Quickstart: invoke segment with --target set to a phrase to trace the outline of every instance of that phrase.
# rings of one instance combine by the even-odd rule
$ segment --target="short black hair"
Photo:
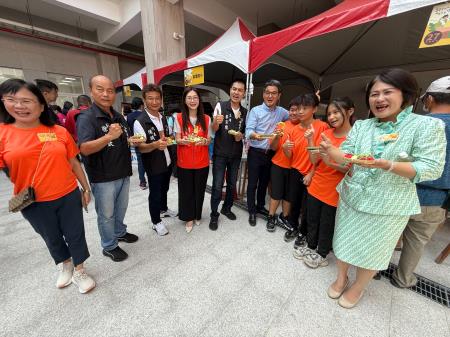
[[[91,98],[89,96],[85,95],[79,95],[77,98],[77,103],[78,107],[83,106],[88,106],[92,104]]]
[[[237,78],[233,80],[230,84],[230,88],[232,87],[234,83],[240,83],[244,85],[244,90],[248,89],[246,87],[246,82],[241,78]]]
[[[134,97],[132,100],[131,105],[131,109],[136,110],[137,110],[144,105],[143,100],[139,97]]]
[[[50,127],[55,125],[55,120],[53,111],[50,110],[42,93],[36,84],[29,82],[25,82],[24,80],[15,78],[17,79],[10,79],[0,84],[0,99],[6,94],[16,94],[20,90],[24,88],[31,92],[38,100],[38,101],[44,108],[39,118],[40,122],[44,125]],[[4,124],[11,124],[15,122],[15,119],[7,111],[2,101],[0,101],[0,114],[5,116]]]
[[[309,106],[316,107],[318,106],[320,102],[318,96],[314,93],[305,93],[307,94],[302,94],[299,96],[300,100],[300,105],[305,106]]]
[[[302,101],[300,96],[295,96],[297,97],[292,98],[289,103],[288,105],[288,109],[289,109],[293,106],[297,106],[298,107],[300,106]]]
[[[61,108],[59,105],[49,105],[49,106],[52,110],[56,112],[57,110],[57,112],[62,113],[62,109]]]
[[[160,94],[161,98],[163,98],[163,94],[161,88],[157,85],[153,83],[152,83],[145,85],[142,90],[142,96],[145,101],[146,95],[146,93],[151,92],[157,92]]]
[[[351,116],[347,116],[346,112],[350,110],[351,109],[355,109],[355,105],[352,99],[347,96],[343,97],[338,97],[331,100],[328,105],[326,109],[327,114],[329,109],[330,105],[334,105],[344,118],[349,117],[350,124],[353,125],[355,120],[355,114],[354,112]]]
[[[273,79],[271,79],[265,83],[263,89],[264,90],[269,86],[273,86],[277,87],[279,93],[283,92],[282,91],[282,87],[281,83],[277,80]]]
[[[36,84],[40,91],[43,92],[49,92],[53,90],[59,91],[57,90],[59,90],[57,85],[54,83],[50,81],[41,79],[35,79]]]
[[[450,93],[434,92],[429,92],[427,93],[426,93],[422,100],[423,101],[425,101],[426,97],[430,96],[433,97],[435,103],[441,105],[441,104],[446,105],[450,105]]]
[[[378,81],[391,85],[398,89],[402,92],[403,100],[401,108],[403,109],[410,105],[414,104],[418,96],[419,91],[419,87],[415,78],[411,73],[405,70],[398,68],[392,68],[382,72],[371,80],[367,87],[366,94],[366,105],[370,110],[369,99],[370,93],[373,86]]]
[[[67,110],[67,111],[71,109],[73,107],[73,103],[68,101],[65,101],[63,104],[63,110]]]

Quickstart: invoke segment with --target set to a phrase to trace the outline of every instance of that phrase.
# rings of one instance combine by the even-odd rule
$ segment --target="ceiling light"
[[[69,77],[65,77],[66,80],[74,81],[77,79],[75,78]]]

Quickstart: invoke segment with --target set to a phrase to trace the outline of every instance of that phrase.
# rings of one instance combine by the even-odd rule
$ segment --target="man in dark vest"
[[[230,87],[230,100],[224,102],[220,102],[215,106],[212,128],[215,133],[213,157],[213,182],[211,200],[211,217],[209,227],[212,230],[217,230],[219,214],[218,207],[221,200],[225,174],[226,171],[226,194],[224,203],[220,212],[231,220],[236,220],[236,216],[231,210],[233,203],[233,196],[236,185],[243,148],[243,140],[246,126],[245,122],[246,118],[247,110],[241,106],[241,100],[245,97],[246,84],[243,80],[238,79],[233,81]]]
[[[138,147],[142,155],[142,162],[149,181],[149,195],[148,199],[150,216],[153,224],[152,228],[158,235],[163,236],[169,233],[161,218],[169,216],[173,217],[177,215],[167,207],[167,198],[172,170],[172,161],[167,146],[166,138],[170,135],[166,117],[159,112],[162,102],[162,91],[156,84],[149,84],[144,87],[142,91],[145,108],[143,113],[137,118],[134,124],[134,135],[141,134],[145,139],[145,143],[140,144]]]

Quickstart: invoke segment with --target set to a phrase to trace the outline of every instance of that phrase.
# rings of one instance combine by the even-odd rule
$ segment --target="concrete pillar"
[[[184,26],[184,20],[183,1],[178,1],[174,4],[166,0],[140,0],[141,8],[141,15],[143,38],[148,81],[150,83],[154,81],[153,74],[153,69],[168,65],[186,57],[185,42],[185,38],[174,39],[174,33],[178,33],[184,37],[185,33]]]
[[[121,79],[120,76],[118,57],[101,53],[97,53],[96,58],[98,71],[98,75],[99,74],[109,77],[113,82],[113,83]],[[122,94],[118,94],[114,105],[114,109],[120,112],[121,110],[121,104],[123,100],[122,98]],[[89,87],[86,85],[85,90],[89,92]],[[89,79],[86,80],[89,81]]]

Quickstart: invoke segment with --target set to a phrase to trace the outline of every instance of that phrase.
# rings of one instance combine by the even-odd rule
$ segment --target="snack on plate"
[[[370,154],[357,154],[359,155],[351,154],[345,154],[344,157],[346,161],[351,163],[358,164],[374,164],[375,160],[375,158]]]
[[[276,129],[283,130],[284,130],[285,126],[285,122],[278,122],[276,125]]]
[[[169,136],[170,137],[166,137],[167,146],[176,145],[176,141],[173,137]]]
[[[260,136],[260,139],[270,139],[274,137],[275,137],[276,134],[274,133],[270,134],[262,134],[258,135]]]
[[[390,133],[392,134],[387,134],[381,135],[379,136],[379,140],[385,142],[391,142],[395,141],[399,138],[399,134],[397,133]]]
[[[187,140],[192,143],[206,142],[207,139],[203,137],[198,136],[195,134],[191,134],[187,136]]]
[[[233,136],[237,135],[239,132],[240,131],[232,130],[228,130],[228,134],[232,135]]]
[[[141,134],[135,134],[129,138],[134,142],[144,142],[145,140],[145,135]]]

